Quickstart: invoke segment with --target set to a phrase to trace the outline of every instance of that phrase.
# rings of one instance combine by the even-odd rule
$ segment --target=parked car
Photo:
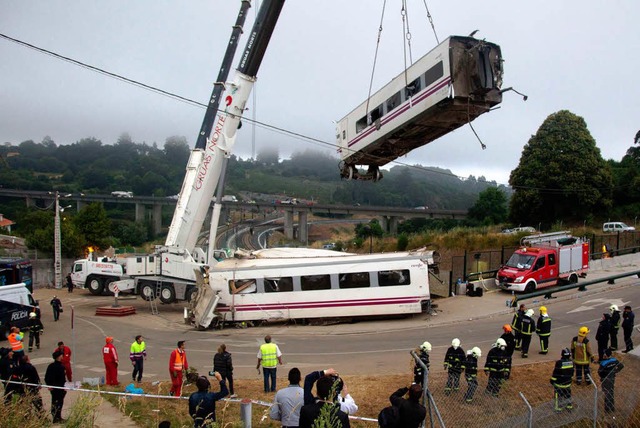
[[[500,232],[503,234],[515,234],[524,232],[527,233],[535,233],[536,231],[537,230],[533,227],[516,227],[514,228],[508,229],[504,229]]]
[[[603,226],[602,230],[607,233],[610,232],[622,232],[635,231],[635,227],[626,225],[625,223],[621,222],[607,222],[603,224]]]

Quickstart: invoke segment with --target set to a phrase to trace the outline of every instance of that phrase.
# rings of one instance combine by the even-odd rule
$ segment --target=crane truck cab
[[[124,273],[123,266],[114,261],[104,257],[95,257],[94,253],[90,253],[89,258],[85,259],[76,260],[73,265],[71,275],[73,286],[79,288],[85,288],[89,290],[91,294],[96,295],[102,294],[105,288],[109,288],[110,283],[120,280]]]
[[[539,289],[565,283],[577,283],[579,277],[585,277],[589,267],[589,242],[572,236],[567,232],[559,232],[555,233],[533,235],[523,238],[522,245],[499,270],[495,280],[496,286],[504,290],[529,293]]]

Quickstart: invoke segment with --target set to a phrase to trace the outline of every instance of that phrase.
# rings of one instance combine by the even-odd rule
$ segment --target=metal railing
[[[579,291],[585,291],[587,286],[589,286],[605,282],[612,284],[618,279],[633,276],[640,278],[640,270],[633,271],[609,276],[589,281],[585,281],[577,283],[554,287],[521,295],[514,295],[512,302],[512,307],[518,307],[517,302],[528,299],[540,296],[551,297],[553,294],[578,288]]]

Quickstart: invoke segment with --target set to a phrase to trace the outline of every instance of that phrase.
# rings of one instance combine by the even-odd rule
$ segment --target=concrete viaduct
[[[309,229],[308,216],[315,214],[364,215],[380,219],[383,230],[393,235],[397,235],[398,223],[400,219],[416,218],[443,219],[453,219],[460,220],[466,218],[467,210],[457,210],[417,209],[389,207],[315,204],[311,205],[301,204],[286,204],[262,201],[250,202],[222,202],[223,210],[242,210],[249,211],[256,210],[263,212],[274,209],[282,212],[284,217],[284,233],[287,239],[297,238],[300,242],[307,242]],[[122,204],[135,204],[135,222],[144,221],[148,209],[150,209],[154,232],[160,235],[162,227],[161,219],[162,207],[166,205],[175,206],[177,200],[169,198],[144,196],[136,196],[129,198],[109,195],[87,194],[67,194],[60,191],[59,195],[60,205],[64,205],[70,202],[75,202],[78,212],[85,204],[94,202]],[[0,188],[0,196],[26,199],[27,206],[33,206],[37,200],[45,201],[45,205],[55,201],[55,192],[37,191],[26,191]],[[298,229],[297,237],[294,231],[294,226],[297,222]]]

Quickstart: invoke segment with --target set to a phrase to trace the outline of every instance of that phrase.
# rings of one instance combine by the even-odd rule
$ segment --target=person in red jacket
[[[53,352],[59,351],[62,353],[62,357],[61,362],[65,369],[65,373],[67,381],[72,382],[71,350],[68,346],[64,345],[64,342],[58,341],[58,346]]]
[[[118,356],[117,351],[113,343],[113,337],[108,336],[110,337],[106,337],[106,343],[103,349],[103,358],[105,366],[106,372],[106,384],[115,386],[119,384],[117,378]]]
[[[172,396],[181,396],[181,391],[184,371],[188,370],[188,364],[185,349],[185,341],[178,341],[176,349],[172,351],[169,361],[169,370],[172,383],[172,387],[169,393]]]

